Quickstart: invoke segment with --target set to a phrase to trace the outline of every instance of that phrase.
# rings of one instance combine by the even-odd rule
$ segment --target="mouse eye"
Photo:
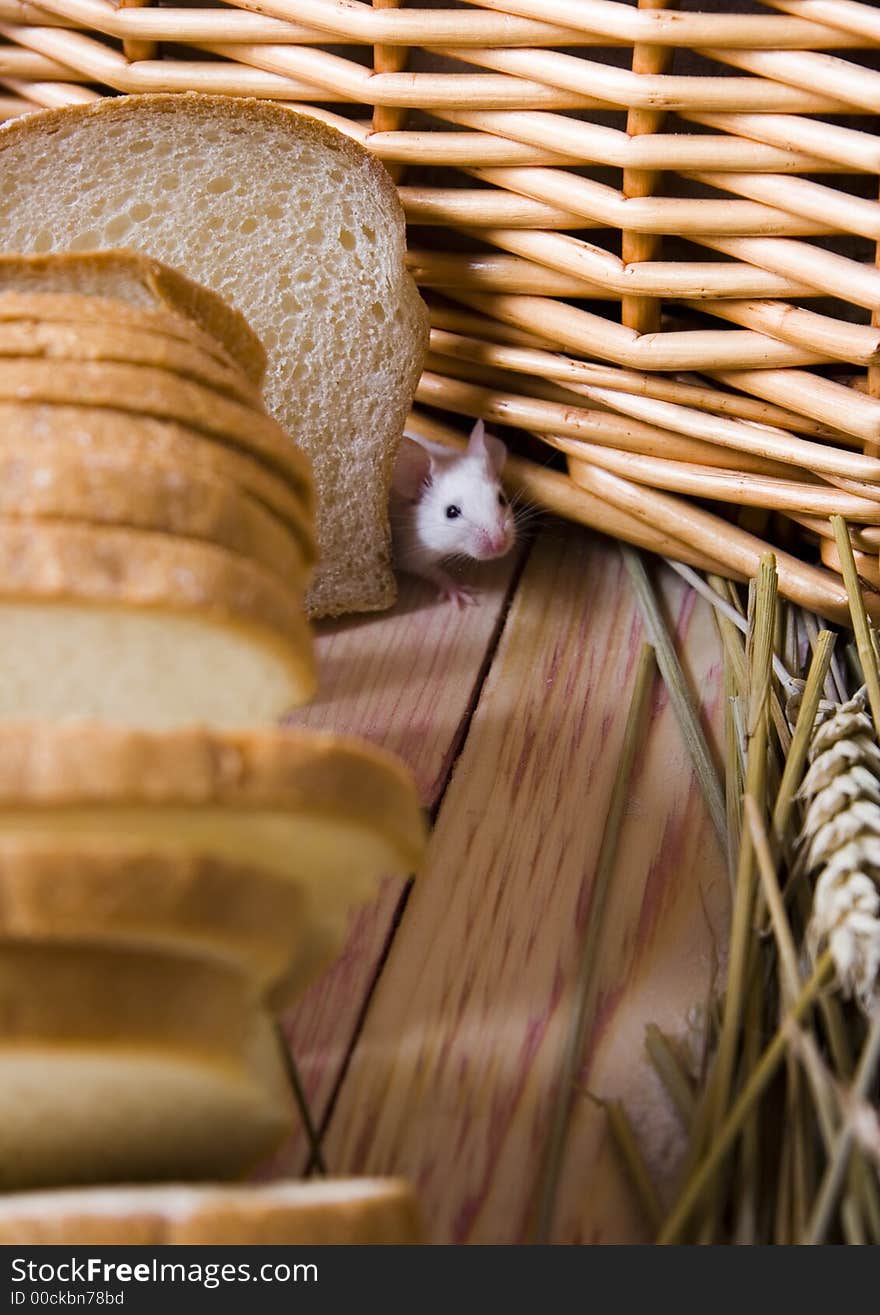
[[[500,507],[505,508],[508,506],[508,500],[504,494],[504,493],[499,491],[498,496],[498,503]]]
[[[460,517],[461,513],[460,507],[453,504],[451,504],[446,507],[445,513],[447,518],[451,520]]]

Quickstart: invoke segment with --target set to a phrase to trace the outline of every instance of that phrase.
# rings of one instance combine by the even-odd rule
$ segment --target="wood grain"
[[[331,1121],[325,1147],[336,1173],[402,1173],[416,1183],[434,1242],[518,1243],[527,1237],[530,1202],[556,1087],[583,925],[588,913],[594,868],[626,719],[629,690],[642,631],[619,555],[608,542],[555,528],[542,535],[530,558],[439,815],[425,869],[413,890],[373,998]],[[640,1111],[645,1084],[640,1028],[654,1020],[681,1030],[689,1006],[706,995],[712,943],[702,912],[701,894],[713,920],[724,905],[727,876],[666,699],[657,694],[647,750],[636,771],[601,955],[602,987],[585,1074]],[[579,1110],[567,1160],[556,1240],[576,1241],[602,1233],[639,1236],[639,1221],[602,1137],[595,1138]],[[677,583],[669,583],[671,605],[710,719],[717,718],[720,682],[719,657],[700,603]],[[598,1174],[604,1196],[598,1200],[591,1177]]]
[[[478,605],[460,610],[452,603],[439,603],[432,588],[410,577],[402,577],[397,605],[388,612],[315,625],[320,688],[314,702],[291,717],[291,724],[362,736],[399,754],[413,772],[423,804],[432,810],[440,797],[504,615],[509,589],[519,567],[518,551],[504,560],[475,567],[465,576],[480,592]],[[406,882],[390,877],[383,883],[379,898],[353,918],[350,935],[341,956],[282,1019],[314,1119],[320,1121],[344,1065],[362,1009],[388,941]],[[305,1165],[304,1139],[299,1131],[259,1176],[268,1177],[303,1173]]]
[[[630,779],[631,799],[621,838],[616,877],[609,899],[597,965],[598,1003],[580,1077],[584,1095],[576,1106],[568,1143],[567,1169],[560,1188],[557,1217],[558,1237],[566,1242],[623,1243],[650,1241],[650,1233],[609,1144],[604,1112],[588,1096],[622,1101],[661,1196],[669,1196],[686,1145],[683,1128],[645,1053],[645,1027],[652,1021],[677,1043],[677,1049],[699,1063],[704,1006],[725,950],[730,886],[718,842],[664,695],[643,751]],[[679,637],[678,651],[689,668],[691,688],[700,691],[708,729],[718,745],[723,719],[723,684],[718,641],[708,608],[668,577],[663,591]]]
[[[437,803],[497,634],[512,581],[518,569],[520,553],[516,551],[503,560],[475,565],[459,575],[479,591],[478,605],[461,608],[438,601],[434,588],[410,576],[401,576],[398,602],[387,612],[320,622],[315,626],[319,689],[312,702],[292,715],[289,724],[362,736],[398,754],[414,774],[423,805],[430,809]]]

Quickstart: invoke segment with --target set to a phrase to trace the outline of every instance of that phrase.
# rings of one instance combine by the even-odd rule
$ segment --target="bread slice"
[[[266,370],[266,351],[242,314],[207,288],[140,251],[127,249],[45,255],[23,253],[27,248],[24,244],[12,254],[4,243],[5,254],[0,254],[0,320],[6,318],[19,293],[22,303],[35,295],[69,300],[68,313],[105,323],[150,326],[188,341],[197,340],[208,352],[218,355],[224,365],[236,364],[258,389],[262,386]],[[113,301],[115,305],[108,307],[96,299]],[[97,246],[119,246],[116,242]]]
[[[234,1067],[241,1064],[255,994],[251,983],[241,974],[218,965],[177,955],[106,946],[45,946],[3,941],[0,945],[0,1053],[22,1045],[66,1046],[114,1044],[133,1048],[163,1042],[171,1051],[190,1052],[219,1066]]]
[[[188,470],[184,467],[140,462],[135,465],[119,450],[110,457],[72,451],[63,441],[46,453],[38,444],[14,445],[0,440],[0,518],[29,518],[38,523],[47,520],[82,522],[156,531],[216,543],[260,564],[298,593],[304,592],[309,571],[299,539],[270,512],[222,476]]]
[[[245,315],[269,352],[265,394],[269,411],[312,460],[318,495],[319,566],[308,602],[314,616],[380,608],[394,600],[387,508],[394,459],[427,346],[427,313],[404,264],[405,224],[397,193],[383,167],[357,144],[318,121],[266,102],[192,94],[118,97],[27,116],[0,129],[0,169],[6,186],[0,202],[0,250],[80,250],[124,244],[144,250],[218,292]]]
[[[43,522],[38,527],[8,519],[0,522],[0,718],[91,716],[137,726],[160,727],[201,720],[210,724],[235,725],[272,721],[313,694],[315,681],[313,649],[299,596],[258,564],[218,546],[146,531]]]
[[[161,368],[212,388],[238,402],[263,410],[260,391],[239,368],[223,364],[213,355],[183,338],[158,331],[132,328],[116,323],[111,313],[100,323],[68,323],[36,318],[0,323],[0,358],[30,358],[54,361],[112,362]]]
[[[140,804],[153,808],[169,805],[206,809],[216,806],[241,814],[252,808],[278,814],[307,813],[341,823],[347,818],[382,838],[399,864],[415,864],[420,860],[425,844],[425,824],[410,773],[397,756],[365,740],[293,727],[223,730],[191,725],[169,731],[133,730],[95,722],[11,724],[0,721],[0,811],[25,804],[35,808],[90,804],[105,806]],[[282,870],[297,857],[282,843],[278,851]]]
[[[274,1182],[258,1186],[178,1185],[69,1190],[9,1195],[0,1202],[0,1245],[273,1245],[277,1246],[417,1244],[422,1240],[418,1212],[411,1187],[400,1179],[357,1178]]]
[[[288,480],[296,491],[302,490],[310,478],[302,453],[295,448],[279,425],[263,412],[220,395],[212,389],[159,368],[107,362],[78,363],[0,358],[0,400],[19,403],[32,402],[104,407],[178,422],[246,450]]]
[[[308,937],[304,891],[294,879],[255,864],[192,851],[170,839],[148,845],[97,833],[80,837],[56,839],[44,834],[0,836],[0,941],[78,945],[99,945],[170,951],[181,956],[212,959],[237,970],[262,992],[287,974]]]
[[[396,758],[365,743],[320,733],[281,728],[246,732],[210,732],[193,726],[158,734],[87,723],[0,724],[0,845],[47,836],[75,848],[97,836],[120,840],[151,852],[170,843],[180,850],[260,867],[294,882],[304,892],[308,936],[302,944],[294,970],[280,989],[285,997],[317,971],[338,949],[352,908],[374,897],[381,875],[409,873],[418,867],[425,848],[425,825],[410,776]]]
[[[230,481],[255,498],[289,527],[298,539],[306,562],[312,564],[315,558],[310,486],[294,491],[288,482],[242,451],[177,424],[125,413],[119,410],[79,406],[0,402],[0,451],[20,452],[23,445],[31,445],[42,454],[50,455],[59,451],[102,459],[125,459],[134,469],[148,462],[172,470],[185,469]]]
[[[0,289],[0,324],[12,328],[41,321],[71,329],[82,328],[87,331],[113,324],[127,331],[159,335],[188,347],[195,347],[225,370],[240,371],[253,387],[260,387],[264,371],[246,369],[214,338],[183,316],[172,311],[150,309],[108,296],[36,291],[12,291]],[[0,252],[0,261],[25,261],[33,258],[4,256]],[[62,256],[40,259],[43,264],[68,259]],[[109,255],[124,254],[109,252],[92,255]],[[262,352],[258,339],[253,340]]]
[[[251,1167],[290,1132],[293,1110],[277,1039],[265,1015],[255,1006],[245,977],[206,963],[127,949],[37,947],[0,945],[0,1186],[8,1190],[47,1185],[232,1175]]]

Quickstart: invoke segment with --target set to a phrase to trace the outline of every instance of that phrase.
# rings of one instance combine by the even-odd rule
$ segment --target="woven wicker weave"
[[[776,548],[785,593],[832,618],[846,614],[829,515],[847,516],[864,579],[880,586],[880,205],[876,197],[880,167],[880,8],[851,0],[703,0],[703,12],[673,11],[658,0],[483,0],[477,4],[342,0],[234,0],[231,7],[117,7],[108,0],[0,0],[0,117],[119,92],[209,91],[270,98],[312,111],[360,140],[384,161],[398,183],[410,224],[410,260],[432,310],[432,353],[418,393],[420,429],[441,434],[450,412],[515,427],[565,455],[568,475],[540,468],[541,460],[514,464],[514,481],[530,497],[575,519],[686,561],[738,577],[751,574],[768,542]]]

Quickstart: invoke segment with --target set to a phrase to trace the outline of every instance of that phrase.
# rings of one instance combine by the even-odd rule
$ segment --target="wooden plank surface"
[[[605,1112],[589,1096],[622,1102],[660,1194],[669,1196],[686,1146],[683,1127],[646,1056],[645,1024],[655,1023],[699,1063],[704,1006],[724,952],[729,905],[728,875],[720,847],[662,685],[657,691],[653,720],[629,780],[629,800],[596,965],[597,1004],[588,1035],[580,1078],[583,1095],[575,1104],[557,1206],[555,1236],[564,1242],[629,1243],[650,1240],[651,1232],[626,1181],[608,1134]],[[719,643],[709,609],[669,571],[661,573],[666,612],[693,689],[700,692],[705,724],[719,759],[723,719],[723,676]]]
[[[316,699],[290,719],[290,724],[362,736],[399,754],[413,772],[423,804],[431,810],[438,802],[504,616],[510,585],[519,569],[520,551],[503,560],[477,566],[463,576],[479,590],[478,605],[462,609],[437,601],[434,589],[410,577],[401,577],[399,600],[390,612],[317,623],[315,628],[320,684]],[[346,1059],[360,1014],[381,959],[407,882],[390,877],[383,883],[379,898],[353,918],[350,935],[339,959],[282,1018],[282,1025],[295,1058],[315,1121],[322,1118]],[[306,1163],[304,1139],[300,1130],[261,1173],[261,1178],[302,1174]]]
[[[291,725],[361,736],[398,754],[413,772],[424,807],[432,808],[439,798],[503,616],[510,586],[519,566],[519,551],[504,559],[473,566],[460,577],[478,590],[477,604],[461,608],[437,598],[435,588],[410,576],[401,576],[398,601],[390,611],[318,622],[315,626],[319,687],[314,700],[287,719]]]
[[[433,1242],[523,1242],[572,1008],[572,988],[604,819],[618,759],[641,627],[617,549],[570,526],[544,532],[531,554],[438,818],[426,866],[415,885],[377,985],[329,1126],[325,1147],[335,1173],[404,1173],[417,1185]],[[715,837],[708,828],[671,710],[662,694],[655,699],[648,750],[637,768],[601,953],[601,990],[584,1077],[638,1107],[644,1080],[640,1030],[656,1018],[680,1032],[692,1004],[706,995],[713,937],[723,919],[727,878]],[[605,1139],[579,1106],[566,1161],[555,1241],[639,1233],[641,1225],[613,1162],[603,1162]],[[710,718],[718,713],[720,665],[703,606],[675,583],[670,596]],[[596,1168],[606,1201],[595,1199]],[[663,1152],[674,1159],[664,1124]]]

